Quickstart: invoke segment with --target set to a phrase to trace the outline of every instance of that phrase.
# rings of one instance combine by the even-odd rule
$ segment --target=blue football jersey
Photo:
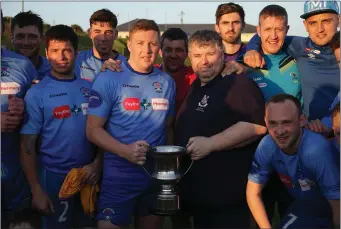
[[[328,46],[321,46],[317,45],[308,37],[295,37],[287,36],[283,48],[290,55],[296,59],[300,75],[302,87],[302,94],[305,105],[304,108],[304,113],[308,116],[309,120],[320,119],[327,115],[329,106],[333,101],[340,89],[340,69],[338,66],[333,50]],[[261,41],[259,36],[255,35],[250,41],[247,46],[247,51],[252,50],[261,50]]]
[[[1,48],[1,112],[8,112],[9,95],[14,95],[23,99],[33,80],[37,77],[37,73],[33,65],[30,60],[23,56],[4,48]],[[19,145],[20,127],[18,131],[12,132],[3,132],[1,135],[1,147],[2,161],[7,159],[9,157],[13,158],[14,157],[18,159],[20,143]]]
[[[283,52],[281,52],[275,55],[264,55],[265,62],[268,63],[266,67],[259,69],[252,69],[245,75],[254,80],[261,90],[264,96],[265,101],[267,101],[273,96],[277,94],[283,93],[290,94],[294,96],[300,100],[303,108],[303,101],[301,88],[300,75],[297,66],[296,61],[290,56]]]
[[[25,98],[25,102],[27,111],[24,125],[21,130],[21,134],[33,134],[41,136],[40,155],[42,164],[47,170],[58,173],[68,173],[71,168],[81,167],[91,162],[93,158],[93,145],[87,140],[86,133],[86,117],[88,105],[88,101],[90,93],[91,83],[85,80],[79,78],[60,80],[49,74],[41,82],[30,89]]]
[[[130,144],[140,140],[144,140],[152,146],[156,146],[165,144],[166,134],[166,118],[175,114],[175,81],[167,74],[154,67],[151,73],[147,74],[139,73],[133,70],[127,62],[121,63],[122,72],[114,72],[107,70],[106,72],[100,73],[92,85],[91,96],[89,100],[89,107],[88,114],[108,119],[105,126],[106,131],[114,138],[124,144]],[[134,164],[112,152],[105,152],[103,174],[103,186],[117,182],[124,178],[130,180],[129,184],[139,189],[146,188],[146,175],[141,166]]]
[[[99,73],[102,66],[106,59],[100,59],[94,56],[92,48],[91,50],[82,51],[78,53],[75,64],[74,73],[75,71],[76,76],[89,81],[92,82]],[[116,60],[126,61],[126,57],[119,54],[118,53],[115,59]]]
[[[329,141],[319,134],[304,129],[304,130],[297,153],[293,155],[289,155],[280,150],[273,140],[270,135],[265,136],[260,143],[257,148],[249,175],[249,180],[259,184],[265,184],[272,170],[278,173],[281,180],[291,194],[298,200],[316,200],[324,198],[327,199],[339,199],[340,195],[340,174],[335,155],[335,149]]]
[[[36,69],[38,74],[38,79],[36,80],[42,80],[45,76],[49,74],[50,70],[51,66],[50,68],[50,64],[49,62],[45,57],[41,56],[39,57],[40,59],[40,64],[37,69],[36,67]]]

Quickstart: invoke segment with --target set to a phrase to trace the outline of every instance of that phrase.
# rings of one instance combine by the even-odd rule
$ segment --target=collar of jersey
[[[74,78],[70,79],[60,79],[54,76],[53,76],[50,72],[48,76],[53,80],[64,82],[72,82],[76,80],[77,78],[74,74]]]
[[[239,49],[234,53],[232,54],[224,53],[224,56],[233,56],[240,52],[245,46],[244,42],[243,44],[242,42],[241,45]]]
[[[103,59],[99,58],[94,55],[93,49],[91,49],[91,53],[92,57],[96,59],[101,61],[105,61],[109,59],[110,58]],[[119,53],[114,50],[111,51],[115,54],[115,56],[114,60],[116,60],[118,58],[119,54]]]
[[[153,73],[154,69],[154,68],[152,65],[152,70],[148,73],[143,73],[136,71],[132,68],[128,62],[129,61],[125,61],[123,62],[128,69],[136,74],[141,75],[148,75]]]

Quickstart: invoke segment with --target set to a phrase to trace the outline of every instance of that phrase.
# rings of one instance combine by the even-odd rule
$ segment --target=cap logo
[[[312,2],[308,2],[307,5],[307,11],[312,11],[316,10],[323,9],[327,8],[327,2],[325,1],[310,1]]]

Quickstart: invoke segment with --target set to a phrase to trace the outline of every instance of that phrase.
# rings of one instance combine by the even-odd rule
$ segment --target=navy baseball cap
[[[311,16],[322,13],[334,13],[339,14],[339,7],[337,1],[306,1],[304,5],[304,14],[300,16],[301,18],[306,19]]]

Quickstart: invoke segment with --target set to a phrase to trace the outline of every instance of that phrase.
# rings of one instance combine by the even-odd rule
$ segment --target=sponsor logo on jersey
[[[139,86],[137,85],[135,85],[123,84],[122,87],[135,88],[139,88]]]
[[[132,111],[139,111],[140,109],[140,100],[137,98],[125,98],[123,101],[123,107],[125,110]]]
[[[83,115],[87,115],[88,105],[88,103],[82,103],[81,106],[83,114]]]
[[[57,97],[69,95],[65,92],[64,93],[50,94],[49,93],[49,98]]]
[[[162,93],[163,91],[163,87],[162,83],[158,82],[153,82],[153,84],[152,85],[157,93]]]
[[[262,79],[262,77],[254,77],[253,80],[256,81],[261,81]]]
[[[309,183],[304,179],[298,179],[298,182],[300,186],[302,191],[309,191],[311,188]]]
[[[267,86],[267,83],[258,83],[259,88],[262,88]]]
[[[16,82],[1,82],[1,95],[11,95],[19,93],[21,88],[20,84],[19,84]]]
[[[56,107],[53,112],[53,114],[56,119],[60,119],[69,118],[71,115],[71,110],[69,106],[68,105],[64,105],[62,106]]]
[[[314,54],[318,55],[322,52],[319,50],[315,49],[305,48],[305,50],[308,54],[309,53],[313,55]]]
[[[81,108],[80,108],[75,105],[73,105],[73,109],[72,107],[71,112],[74,113],[77,117],[78,115],[81,111]]]
[[[90,108],[94,108],[99,107],[102,103],[102,99],[99,93],[94,90],[92,90],[89,98],[89,106]]]
[[[169,106],[169,101],[167,99],[163,98],[152,98],[152,109],[155,110],[168,110]]]
[[[286,175],[282,174],[279,174],[279,177],[282,182],[286,187],[291,188],[292,188],[292,181],[290,177]]]
[[[85,66],[81,65],[80,68],[93,71],[95,72],[95,69]]]
[[[307,54],[310,59],[315,59],[315,55],[311,53],[309,53]]]
[[[151,103],[146,100],[148,99],[144,99],[140,102],[140,106],[145,110],[149,109],[147,108],[151,106]]]
[[[313,53],[317,54],[317,55],[321,53],[320,50],[312,50]]]
[[[90,89],[85,87],[81,87],[80,90],[80,91],[82,94],[83,95],[86,97],[90,97]]]

